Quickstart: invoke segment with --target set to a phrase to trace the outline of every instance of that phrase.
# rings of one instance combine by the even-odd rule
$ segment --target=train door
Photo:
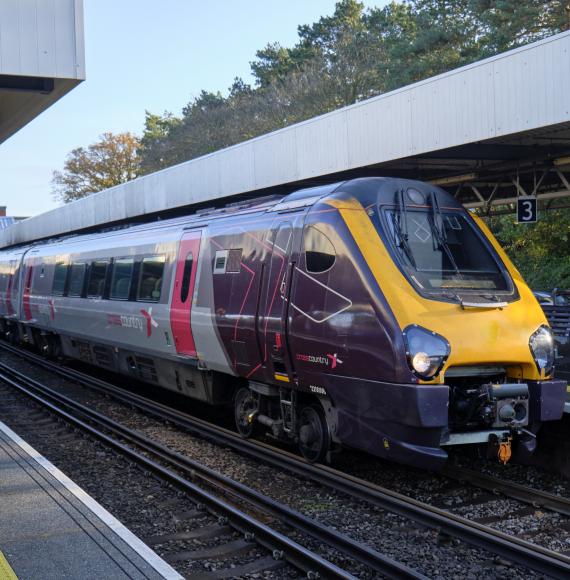
[[[6,312],[7,316],[12,316],[16,314],[16,312],[13,303],[13,298],[15,282],[16,277],[18,273],[17,262],[13,260],[9,262],[9,271],[7,284],[5,301],[6,307]]]
[[[31,292],[33,276],[34,266],[34,260],[30,259],[27,264],[24,261],[24,284],[23,289],[22,300],[24,315],[24,319],[28,321],[32,320],[31,301]]]
[[[200,230],[184,234],[180,242],[170,314],[170,319],[176,353],[196,357],[196,348],[191,327],[191,312],[201,238]]]
[[[293,238],[293,229],[291,221],[277,223],[272,229],[270,241],[273,240],[267,266],[267,280],[263,315],[259,319],[259,334],[263,352],[263,358],[270,378],[285,383],[292,383],[294,371],[287,344],[287,329],[288,299],[291,283],[291,268],[290,261]]]

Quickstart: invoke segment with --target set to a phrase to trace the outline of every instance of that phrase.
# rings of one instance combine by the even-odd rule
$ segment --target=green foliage
[[[515,216],[507,215],[488,218],[488,224],[492,231],[515,264],[529,285],[534,289],[550,290],[555,287],[562,288],[570,288],[570,260],[569,256],[570,240],[570,208],[540,212],[539,221],[535,224],[517,224]]]
[[[372,10],[368,17],[368,25],[379,41],[385,44],[385,60],[382,64],[386,72],[386,89],[390,90],[449,70],[476,60],[481,56],[477,32],[477,22],[469,8],[470,0],[416,0],[415,2],[393,3],[381,9]]]
[[[138,155],[141,160],[141,167],[159,167],[164,166],[165,160],[164,151],[168,151],[171,134],[181,123],[181,120],[168,112],[158,115],[145,111],[145,127],[139,143]],[[143,170],[143,173],[149,172]]]
[[[567,0],[471,0],[472,11],[477,14],[479,23],[478,29],[481,35],[482,56],[487,56],[539,40],[568,28],[570,20],[570,5]]]
[[[300,71],[304,65],[314,57],[315,53],[310,46],[299,46],[292,48],[284,48],[277,43],[273,43],[268,45],[263,49],[256,52],[257,60],[250,63],[252,72],[260,87],[269,87],[273,81],[283,81],[289,75]]]

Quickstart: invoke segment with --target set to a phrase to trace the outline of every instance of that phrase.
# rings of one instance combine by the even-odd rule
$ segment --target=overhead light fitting
[[[445,186],[446,185],[455,185],[470,181],[472,181],[477,178],[477,173],[470,173],[457,176],[453,176],[431,180],[431,183],[435,185]]]

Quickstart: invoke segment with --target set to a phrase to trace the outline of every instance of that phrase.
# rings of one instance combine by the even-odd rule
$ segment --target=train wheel
[[[331,441],[329,430],[323,410],[319,407],[315,405],[310,405],[302,408],[299,419],[299,448],[304,458],[311,463],[322,462],[326,457],[330,449]]]
[[[234,413],[236,428],[241,436],[247,438],[254,436],[257,430],[257,424],[254,417],[258,409],[258,403],[250,389],[241,387],[236,394],[234,402]]]

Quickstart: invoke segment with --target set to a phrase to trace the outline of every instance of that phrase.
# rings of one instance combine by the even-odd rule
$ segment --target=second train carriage
[[[126,374],[213,404],[233,404],[238,431],[248,437],[261,428],[280,438],[294,438],[307,460],[322,461],[334,444],[346,445],[401,462],[433,468],[445,462],[448,445],[486,444],[508,460],[513,437],[520,451],[532,452],[541,422],[561,419],[566,384],[552,379],[554,353],[551,332],[534,296],[484,225],[441,189],[423,183],[389,178],[364,178],[228,207],[210,212],[103,233],[75,236],[0,253],[0,312],[4,332],[14,339],[31,341],[49,354],[75,358]]]

